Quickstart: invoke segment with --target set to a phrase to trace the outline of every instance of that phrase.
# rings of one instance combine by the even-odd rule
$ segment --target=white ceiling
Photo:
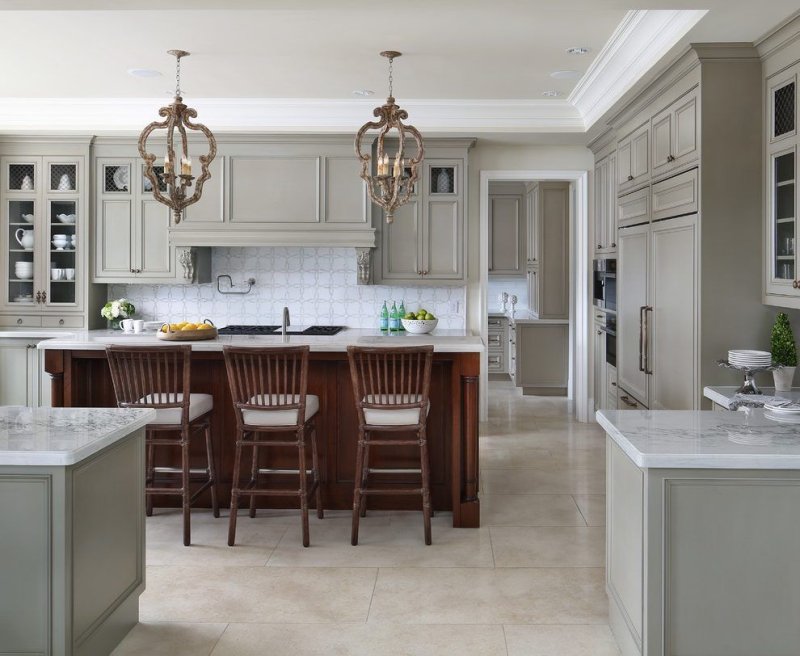
[[[651,21],[630,21],[630,4],[621,0],[407,0],[246,0],[210,1],[140,0],[136,3],[107,0],[0,0],[0,130],[36,126],[36,117],[54,129],[79,127],[78,117],[100,121],[113,106],[119,109],[117,123],[109,115],[100,127],[123,129],[174,88],[174,61],[164,51],[177,47],[193,52],[183,63],[183,96],[200,111],[204,108],[216,118],[241,115],[241,120],[223,119],[226,128],[296,128],[293,118],[309,129],[337,129],[337,120],[352,127],[351,117],[381,102],[386,93],[386,61],[377,55],[383,49],[400,49],[405,55],[395,62],[395,93],[400,103],[430,125],[445,130],[450,115],[455,130],[582,131],[605,109],[611,90],[592,79],[559,81],[548,76],[553,70],[572,69],[584,75],[599,53],[602,64],[612,37],[626,46],[616,53],[613,71],[626,70],[624,85],[680,41],[754,41],[798,8],[795,0],[670,0],[669,9],[709,9],[707,15],[686,14],[679,26],[667,31],[653,17],[672,13],[650,12]],[[158,69],[164,76],[146,79],[132,77],[125,72],[133,67]],[[626,20],[640,38],[641,50],[636,51],[629,34],[619,37]],[[638,0],[635,9],[664,9],[663,0]],[[591,47],[590,55],[579,57],[565,53],[567,46]],[[373,89],[376,95],[364,101],[351,95],[354,89]],[[41,108],[19,99],[28,98],[60,99]],[[553,89],[563,94],[556,100],[543,99],[542,92]],[[313,126],[313,117],[326,113],[339,115]],[[658,36],[668,32],[669,41],[658,42]]]

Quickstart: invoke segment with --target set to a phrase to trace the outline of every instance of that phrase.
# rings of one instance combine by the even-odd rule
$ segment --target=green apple
[[[435,318],[433,314],[427,313],[425,317],[426,320],[434,320]]]

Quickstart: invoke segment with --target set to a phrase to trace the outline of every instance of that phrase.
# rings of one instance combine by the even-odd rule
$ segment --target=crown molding
[[[587,131],[665,55],[674,47],[707,12],[703,10],[633,10],[628,12],[622,21],[567,99],[581,114]]]
[[[187,102],[198,111],[198,120],[212,128],[215,133],[229,131],[312,133],[351,133],[373,116],[372,110],[378,103],[372,100],[229,98],[196,98]],[[404,100],[401,105],[410,113],[410,122],[422,131],[459,132],[584,132],[584,123],[577,109],[565,100]],[[94,134],[138,130],[156,118],[158,108],[166,104],[162,98],[0,98],[0,131],[90,131]]]

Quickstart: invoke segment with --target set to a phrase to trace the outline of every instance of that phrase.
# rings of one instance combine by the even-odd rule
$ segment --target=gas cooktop
[[[221,335],[279,335],[281,332],[281,326],[269,325],[230,325],[219,329],[218,332]],[[331,336],[335,335],[345,328],[344,326],[311,326],[304,328],[290,326],[287,330],[287,334],[292,335],[323,336]]]

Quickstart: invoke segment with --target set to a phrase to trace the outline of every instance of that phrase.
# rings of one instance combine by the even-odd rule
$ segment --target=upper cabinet
[[[352,137],[255,136],[257,135],[218,137],[218,153],[211,165],[211,178],[204,183],[202,199],[187,209],[185,219],[178,225],[169,226],[171,244],[181,246],[338,246],[375,247],[375,231],[372,225],[372,213],[364,181],[360,177],[360,161],[354,156]]]
[[[376,284],[462,284],[466,279],[466,242],[465,235],[467,160],[467,152],[474,140],[426,140],[426,151],[421,173],[410,201],[398,209],[391,224],[386,223],[384,214],[378,207],[374,210],[378,245],[374,269]]]
[[[595,255],[614,254],[617,249],[617,213],[616,200],[617,178],[617,153],[612,153],[597,162],[594,172],[594,215]]]
[[[800,62],[767,78],[766,87],[766,108],[767,121],[766,160],[767,172],[766,214],[765,303],[796,308],[800,307],[800,271],[797,252],[798,222],[798,202],[800,198],[797,181],[797,161],[800,144],[797,131],[797,112],[798,98],[797,81],[800,70]]]
[[[6,154],[0,161],[0,253],[5,281],[0,302],[0,325],[85,328],[98,322],[90,320],[96,293],[104,292],[89,283],[88,249],[90,220],[86,202],[88,185],[84,175],[90,145],[73,140],[30,143],[24,140],[18,143],[4,143],[1,148]]]
[[[636,129],[618,142],[617,151],[617,174],[618,188],[620,192],[627,190],[648,182],[650,173],[649,162],[649,150],[650,126],[649,122]]]
[[[524,190],[522,184],[510,185],[491,184],[489,190],[489,276],[525,276],[527,267],[526,214]],[[515,191],[514,186],[519,187]]]
[[[651,122],[652,148],[652,175],[656,177],[679,168],[696,159],[698,155],[697,87],[654,116]]]

